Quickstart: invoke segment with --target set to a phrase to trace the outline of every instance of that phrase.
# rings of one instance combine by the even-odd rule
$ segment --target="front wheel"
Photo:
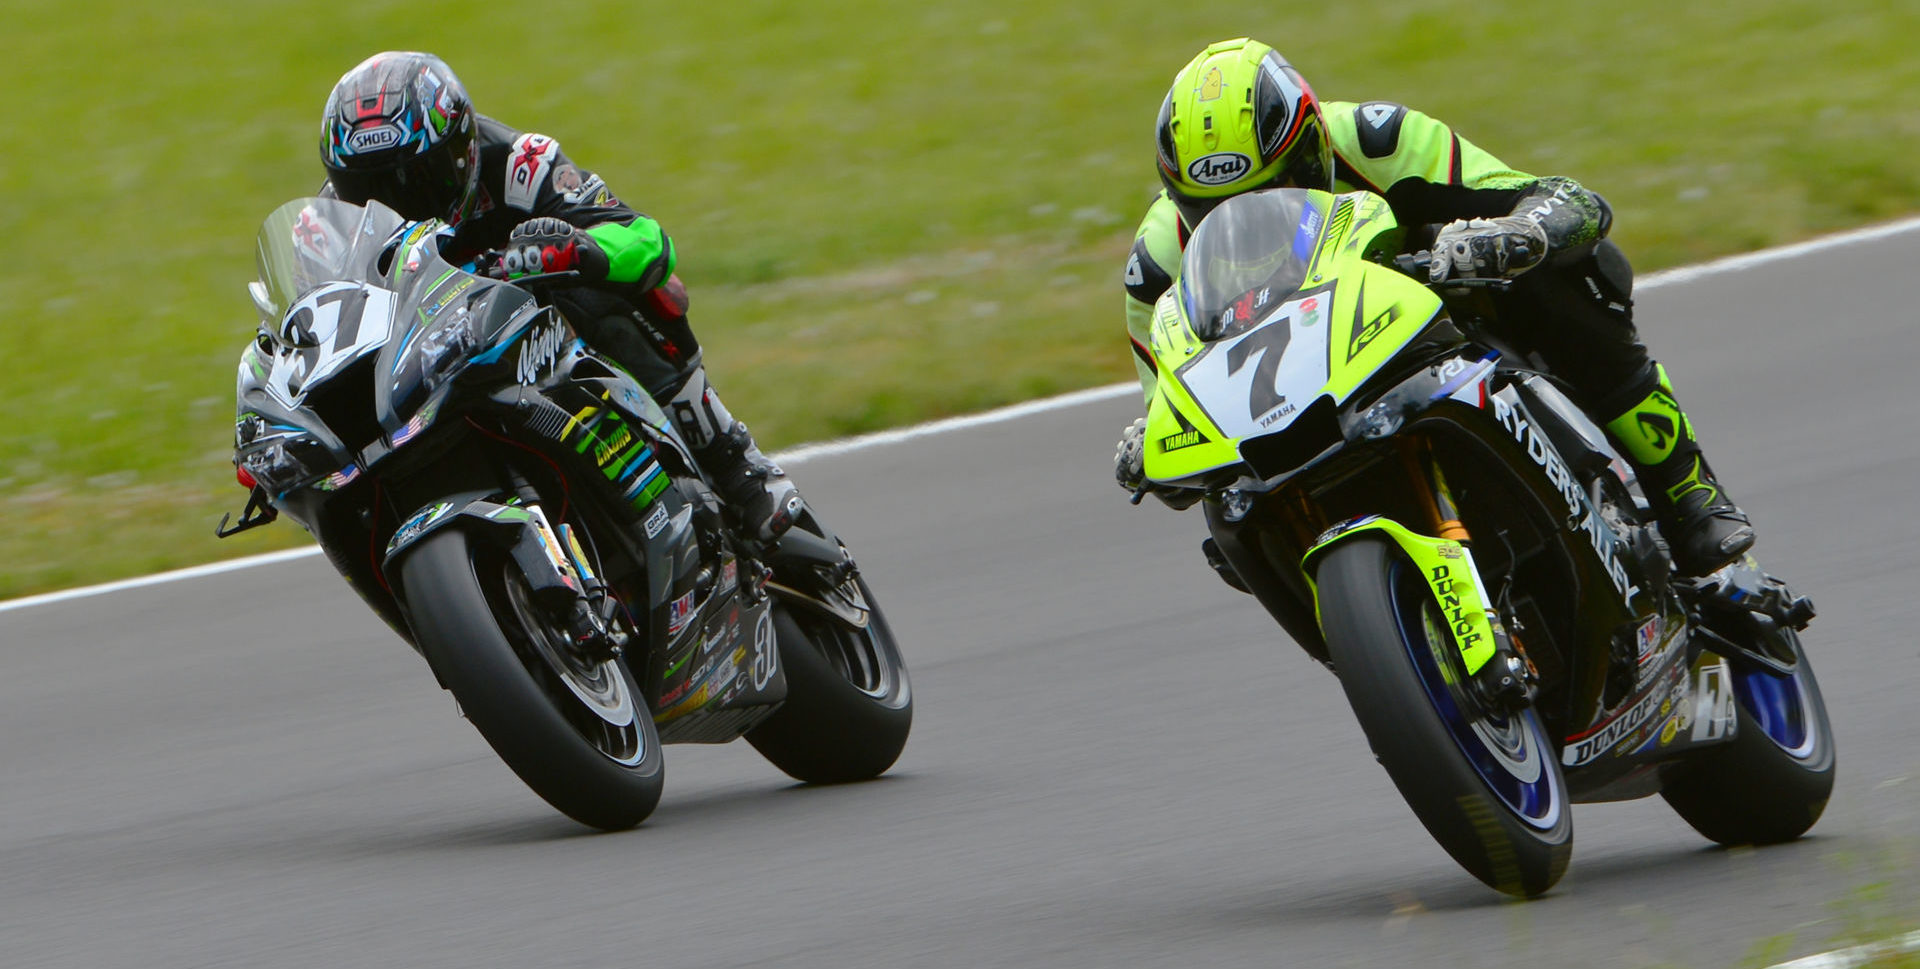
[[[1462,867],[1488,885],[1507,894],[1530,897],[1547,891],[1563,874],[1571,853],[1572,827],[1565,782],[1553,748],[1534,710],[1503,716],[1484,711],[1466,689],[1464,666],[1450,629],[1419,572],[1393,545],[1379,539],[1359,538],[1326,552],[1317,575],[1323,631],[1337,674],[1377,758],[1428,831]]]
[[[606,830],[621,830],[639,824],[657,805],[663,784],[663,761],[652,717],[637,686],[621,661],[584,656],[535,602],[527,581],[505,551],[473,540],[459,528],[446,528],[420,542],[401,566],[403,587],[417,641],[441,684],[453,693],[463,712],[508,766],[546,802],[578,822]]]
[[[906,667],[892,633],[864,581],[855,576],[834,591],[850,606],[866,612],[866,624],[859,626],[806,605],[776,601],[772,608],[780,658],[787,671],[789,697],[775,714],[746,734],[746,739],[775,766],[802,782],[823,784],[865,780],[882,774],[896,761],[906,742],[912,719],[912,697]]]
[[[1661,794],[1684,820],[1707,838],[1724,845],[1781,843],[1800,837],[1821,817],[1834,784],[1835,748],[1824,701],[1797,634],[1783,629],[1795,658],[1793,675],[1786,676],[1730,659],[1738,722],[1736,737],[1726,744],[1708,748],[1663,770]]]

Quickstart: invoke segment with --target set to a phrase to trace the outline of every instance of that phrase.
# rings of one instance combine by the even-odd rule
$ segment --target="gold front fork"
[[[1470,543],[1470,535],[1459,519],[1458,507],[1450,492],[1446,481],[1425,440],[1406,438],[1401,440],[1401,456],[1427,517],[1427,526],[1435,536],[1463,543]]]
[[[1459,511],[1442,471],[1433,457],[1431,448],[1426,440],[1402,439],[1401,456],[1428,518],[1428,525],[1437,537],[1471,545],[1470,535],[1460,520]],[[1480,671],[1490,680],[1486,686],[1496,694],[1508,697],[1520,696],[1530,703],[1540,675],[1520,638],[1521,626],[1517,619],[1505,622],[1495,603],[1490,589],[1483,589],[1488,619],[1494,631],[1499,654],[1519,659],[1520,668],[1504,661],[1490,663]]]

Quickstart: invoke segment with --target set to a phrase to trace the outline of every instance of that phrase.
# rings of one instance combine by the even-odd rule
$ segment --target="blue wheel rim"
[[[1484,714],[1468,718],[1448,678],[1461,669],[1456,661],[1443,668],[1438,650],[1453,651],[1452,639],[1432,616],[1431,601],[1424,595],[1407,595],[1403,563],[1394,562],[1390,584],[1401,641],[1432,706],[1455,743],[1484,784],[1518,819],[1538,830],[1550,830],[1560,822],[1566,798],[1549,743],[1535,711],[1530,708],[1513,717]]]
[[[1785,753],[1797,760],[1805,760],[1814,756],[1818,747],[1816,731],[1810,717],[1810,705],[1803,682],[1805,671],[1797,671],[1791,676],[1784,676],[1765,670],[1736,663],[1732,665],[1734,691],[1745,717],[1741,728],[1757,728]]]

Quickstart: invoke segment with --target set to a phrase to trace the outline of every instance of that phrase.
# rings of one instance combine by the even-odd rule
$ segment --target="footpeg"
[[[1780,675],[1792,675],[1798,661],[1793,632],[1805,628],[1817,614],[1811,598],[1795,593],[1784,581],[1763,572],[1750,554],[1734,563],[1704,577],[1687,581],[1684,586],[1690,603],[1702,621],[1697,628],[1712,649],[1725,655],[1745,658]]]
[[[1714,573],[1691,581],[1691,586],[1699,602],[1722,610],[1759,616],[1779,625],[1796,630],[1804,630],[1818,613],[1810,597],[1797,594],[1783,580],[1765,573],[1751,555],[1747,555]]]

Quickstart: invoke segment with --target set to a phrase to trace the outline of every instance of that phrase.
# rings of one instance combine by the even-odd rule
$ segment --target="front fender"
[[[1383,537],[1398,546],[1419,571],[1449,625],[1469,676],[1477,672],[1496,652],[1496,641],[1486,593],[1469,548],[1457,541],[1420,535],[1390,519],[1378,516],[1366,516],[1345,522],[1324,533],[1302,557],[1301,566],[1314,593],[1316,617],[1319,609],[1317,578],[1318,563],[1327,550],[1346,543]]]
[[[398,583],[403,560],[426,537],[444,528],[456,525],[473,529],[500,546],[511,547],[518,543],[522,532],[532,528],[531,514],[527,509],[498,502],[499,494],[492,492],[465,492],[448,496],[418,509],[404,521],[388,542],[380,567],[390,583]]]

